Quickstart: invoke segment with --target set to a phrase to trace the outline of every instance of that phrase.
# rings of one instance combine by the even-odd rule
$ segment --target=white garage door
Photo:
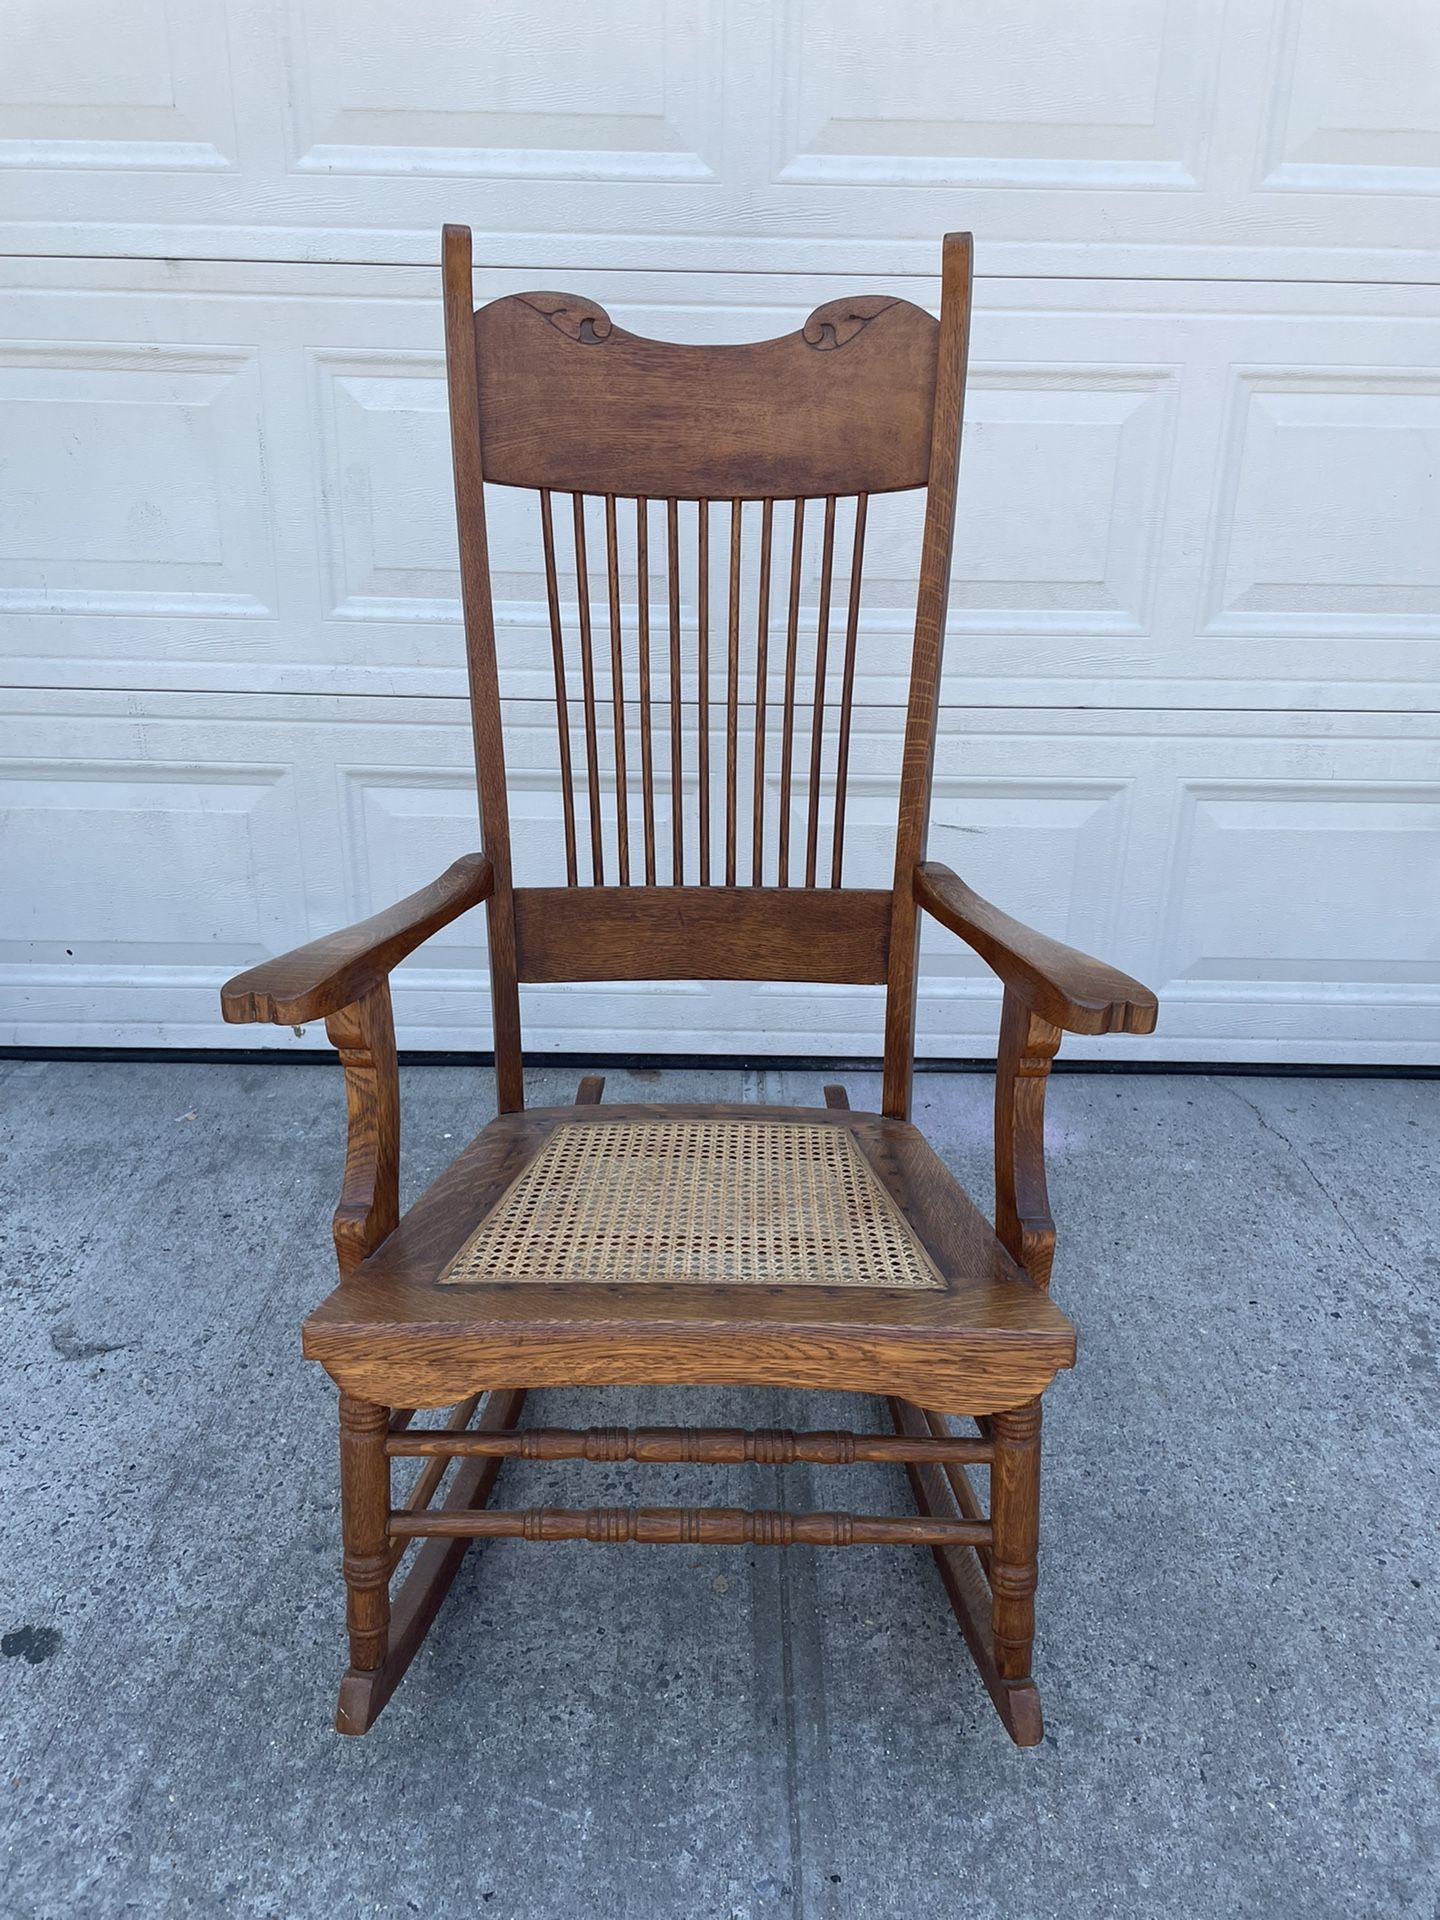
[[[1428,0],[1011,0],[614,0],[434,0],[403,11],[379,0],[11,0],[0,16],[0,244],[7,344],[0,351],[0,595],[5,631],[0,1040],[15,1044],[254,1045],[218,1021],[214,987],[229,971],[365,913],[422,881],[475,840],[439,346],[438,227],[453,218],[476,228],[479,296],[557,283],[597,295],[631,328],[685,339],[732,340],[784,331],[834,293],[888,287],[932,303],[940,232],[974,229],[980,284],[933,846],[993,898],[1152,981],[1165,1001],[1156,1039],[1104,1042],[1107,1057],[1398,1062],[1440,1060],[1440,759],[1436,710],[1440,629],[1440,11]],[[681,987],[533,990],[526,1006],[530,1048],[871,1054],[880,1028],[869,991]],[[478,916],[402,970],[397,1011],[410,1045],[485,1045],[486,998]],[[986,1051],[996,1007],[983,973],[943,938],[927,946],[923,1048],[942,1056]],[[521,645],[544,619],[543,588],[522,554],[502,568],[507,627]],[[897,687],[870,685],[877,742],[899,726]],[[518,810],[538,824],[559,802],[538,782]],[[537,712],[522,698],[511,715],[519,747]]]

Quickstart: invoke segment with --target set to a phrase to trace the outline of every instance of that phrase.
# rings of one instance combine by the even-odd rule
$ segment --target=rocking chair
[[[1151,1032],[1156,998],[1134,980],[1014,921],[925,854],[971,306],[971,238],[944,239],[940,319],[897,297],[832,300],[788,336],[738,347],[669,344],[627,333],[591,298],[553,293],[515,294],[474,310],[470,231],[445,228],[443,268],[449,395],[482,847],[395,908],[238,976],[222,990],[225,1019],[293,1025],[323,1019],[344,1067],[350,1140],[334,1229],[341,1282],[304,1324],[304,1349],[339,1385],[341,1502],[350,1663],[339,1693],[338,1729],[363,1734],[406,1672],[471,1540],[853,1545],[896,1542],[931,1546],[974,1660],[1008,1732],[1022,1746],[1042,1737],[1032,1666],[1041,1392],[1074,1358],[1074,1329],[1047,1293],[1055,1241],[1042,1166],[1045,1081],[1062,1033]],[[853,1112],[836,1086],[822,1109],[601,1104],[602,1080],[587,1076],[572,1107],[524,1108],[519,984],[698,980],[862,984],[885,988],[883,1112]],[[402,1218],[398,1198],[398,1071],[388,974],[429,934],[485,903],[499,1114]],[[892,861],[868,888],[842,884],[867,511],[871,498],[912,489],[926,496]],[[501,1464],[507,1458],[644,1462],[902,1462],[919,1510],[911,1516],[702,1508],[487,1508]],[[512,852],[485,485],[539,494],[562,822],[555,822],[554,885],[516,884]],[[920,914],[968,942],[1004,984],[996,1073],[994,1230],[909,1121]],[[529,1387],[651,1385],[780,1386],[883,1397],[893,1433],[519,1427]],[[424,1460],[409,1502],[392,1505],[391,1461]],[[818,606],[807,598],[807,530],[819,539]],[[445,1427],[415,1428],[414,1410],[455,1407]],[[989,1467],[989,1515],[965,1468]],[[392,1600],[391,1580],[413,1545],[414,1562]]]

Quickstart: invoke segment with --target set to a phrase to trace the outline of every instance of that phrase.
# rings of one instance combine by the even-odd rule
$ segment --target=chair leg
[[[1037,1572],[1041,1407],[1039,1399],[992,1416],[991,1427],[995,1453],[991,1471],[991,1513],[993,1540],[989,1572],[992,1590],[992,1636],[997,1670],[1004,1679],[1022,1680],[1030,1678]]]
[[[340,1687],[335,1726],[341,1734],[364,1735],[392,1696],[426,1638],[472,1541],[466,1537],[425,1539],[391,1601],[389,1591],[391,1543],[384,1537],[390,1502],[388,1459],[383,1447],[390,1424],[385,1409],[342,1397],[342,1503],[351,1661]],[[451,1514],[485,1508],[504,1462],[499,1456],[463,1460],[440,1510]],[[474,1428],[475,1432],[503,1430],[517,1426],[526,1396],[523,1389],[490,1392]],[[374,1544],[378,1539],[384,1547],[377,1567]]]
[[[390,1553],[387,1529],[390,1507],[390,1465],[385,1449],[390,1417],[388,1408],[343,1394],[339,1405],[343,1569],[347,1595],[347,1621],[352,1671],[369,1672],[381,1667],[388,1649],[390,1625]]]
[[[1038,1688],[1029,1674],[1028,1637],[1020,1677],[1012,1677],[1001,1668],[995,1622],[999,1609],[996,1590],[992,1589],[995,1548],[984,1554],[973,1548],[941,1544],[932,1549],[949,1600],[981,1679],[1010,1737],[1020,1747],[1033,1747],[1043,1739],[1043,1719]],[[964,1466],[945,1468],[921,1463],[906,1468],[919,1512],[938,1518],[971,1517],[979,1511],[977,1495],[967,1483]],[[892,1399],[889,1406],[897,1432],[922,1439],[951,1431],[945,1418],[898,1399]],[[1002,1471],[997,1460],[991,1467],[991,1519],[995,1526],[997,1489]],[[985,1416],[989,1427],[1007,1416]],[[1010,1474],[1013,1456],[1007,1456],[1003,1473]],[[1012,1520],[1016,1503],[1007,1495]],[[1030,1408],[1017,1410],[1027,1416]]]

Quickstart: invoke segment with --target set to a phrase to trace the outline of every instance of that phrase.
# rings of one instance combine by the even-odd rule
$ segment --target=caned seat
[[[725,1114],[704,1111],[591,1115],[579,1110],[559,1122],[439,1276],[440,1284],[473,1285],[487,1282],[937,1287],[944,1282],[921,1241],[844,1126],[759,1110]]]
[[[1074,1357],[1074,1329],[1046,1294],[1036,1289],[914,1126],[859,1112],[736,1106],[598,1106],[526,1110],[491,1122],[304,1327],[305,1354],[323,1363],[346,1391],[401,1405],[444,1403],[483,1386],[538,1385],[572,1382],[763,1384],[914,1394],[946,1382],[941,1398],[968,1397],[982,1411],[1038,1391]]]
[[[939,321],[911,300],[878,294],[827,301],[781,338],[732,347],[681,345],[629,333],[592,297],[518,292],[475,308],[469,231],[445,229],[443,286],[460,563],[482,847],[393,908],[236,977],[221,994],[227,1020],[325,1024],[344,1069],[350,1135],[333,1233],[342,1280],[304,1324],[304,1350],[339,1384],[340,1482],[350,1662],[336,1712],[340,1731],[366,1732],[415,1656],[472,1541],[928,1545],[989,1696],[1018,1744],[1041,1739],[1039,1699],[1030,1671],[1037,1542],[1040,1394],[1074,1358],[1074,1330],[1047,1292],[1055,1243],[1042,1166],[1045,1080],[1062,1033],[1150,1032],[1156,1000],[1136,981],[1016,922],[926,855],[971,305],[969,236],[944,240]],[[520,986],[654,981],[812,983],[884,989],[882,1112],[859,1113],[831,1086],[823,1108],[603,1105],[601,1079],[586,1077],[571,1107],[526,1110]],[[389,974],[438,928],[485,906],[497,1116],[402,1218],[399,1199],[399,1078]],[[968,943],[1003,983],[995,1077],[995,1222],[986,1221],[910,1120],[921,916]],[[491,1507],[503,1460],[902,1464],[917,1511],[901,1514],[692,1507]],[[889,1431],[550,1427],[520,1420],[528,1389],[573,1385],[787,1387],[883,1398]],[[904,493],[924,496],[912,638],[896,635],[894,589],[904,564],[898,518],[884,530],[886,601],[872,622],[865,606],[866,530]],[[487,497],[496,487],[533,500],[533,612],[516,614],[513,556],[503,625],[492,590]],[[501,682],[524,655],[525,757],[527,840],[513,847]],[[904,724],[856,725],[855,705],[909,653]],[[391,1493],[396,1458],[423,1462],[402,1504]],[[857,791],[864,796],[864,835],[846,833]],[[988,1509],[966,1472],[988,1468]],[[451,1408],[438,1429],[415,1413]]]

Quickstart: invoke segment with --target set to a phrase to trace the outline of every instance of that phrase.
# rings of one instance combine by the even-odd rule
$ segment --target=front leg
[[[995,1105],[995,1184],[997,1237],[1039,1288],[1048,1289],[1056,1239],[1055,1227],[1049,1209],[1044,1160],[1044,1101],[1050,1066],[1062,1038],[1062,1030],[1035,1014],[1016,990],[1005,989],[996,1066]]]
[[[989,1571],[992,1594],[992,1638],[996,1670],[1003,1680],[1019,1683],[1030,1679],[1035,1617],[1034,1597],[1037,1581],[1041,1404],[1039,1399],[990,1416],[995,1457],[991,1469],[991,1519],[993,1534]]]
[[[339,1408],[343,1558],[351,1668],[355,1674],[369,1674],[382,1668],[390,1642],[390,1543],[388,1535],[391,1471],[384,1445],[390,1430],[390,1409],[342,1394]]]
[[[326,1029],[344,1068],[348,1118],[347,1152],[341,1197],[333,1217],[332,1230],[342,1279],[350,1275],[397,1225],[399,1216],[399,1150],[400,1120],[398,1063],[388,980],[383,980],[361,999],[326,1018]]]

